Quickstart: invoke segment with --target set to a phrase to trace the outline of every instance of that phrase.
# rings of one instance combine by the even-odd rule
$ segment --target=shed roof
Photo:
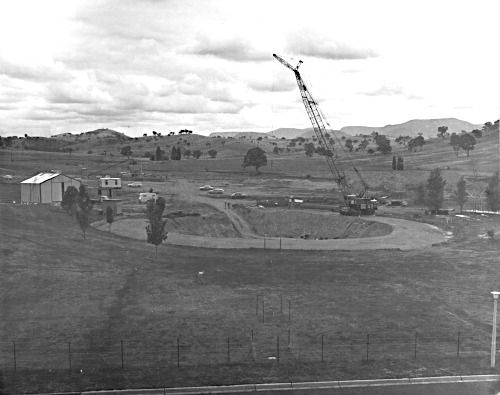
[[[21,182],[21,183],[32,184],[40,184],[51,179],[56,177],[60,175],[60,173],[40,173],[32,177]]]

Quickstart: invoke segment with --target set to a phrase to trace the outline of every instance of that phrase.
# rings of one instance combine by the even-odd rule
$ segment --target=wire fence
[[[488,355],[490,351],[491,338],[485,333],[478,334],[466,332],[446,333],[441,332],[423,333],[373,333],[342,336],[323,334],[319,335],[295,334],[289,330],[278,333],[272,333],[264,331],[251,331],[247,336],[211,337],[179,337],[168,339],[103,339],[87,341],[76,341],[41,343],[34,340],[21,340],[0,343],[0,349],[3,369],[16,371],[29,370],[82,370],[99,368],[100,370],[139,367],[179,367],[199,365],[271,363],[280,364],[318,362],[344,362],[365,360],[372,361],[388,358],[426,359],[430,357],[434,359],[455,357],[460,358],[483,356]]]

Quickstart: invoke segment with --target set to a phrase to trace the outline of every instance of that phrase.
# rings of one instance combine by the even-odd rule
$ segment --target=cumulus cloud
[[[32,63],[25,63],[17,62],[0,57],[0,75],[4,75],[10,78],[19,80],[36,82],[50,80],[57,80],[62,81],[70,79],[71,75],[64,65],[60,62]]]
[[[211,39],[205,36],[199,36],[196,43],[192,45],[185,50],[185,53],[206,56],[212,56],[223,59],[241,62],[254,61],[258,62],[269,61],[270,59],[269,53],[258,50],[251,45],[249,41],[241,38]]]
[[[372,49],[360,47],[330,38],[312,30],[304,30],[294,32],[288,36],[286,47],[287,52],[293,54],[335,60],[341,60],[364,59],[377,57],[377,53]]]

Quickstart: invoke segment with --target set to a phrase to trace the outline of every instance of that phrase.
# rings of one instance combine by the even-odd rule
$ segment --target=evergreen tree
[[[492,211],[500,211],[500,175],[499,171],[496,171],[490,180],[488,186],[486,190],[486,195],[488,208]]]
[[[157,145],[155,156],[155,160],[157,161],[161,161],[162,159],[162,152],[160,147],[158,146]]]
[[[87,193],[84,185],[81,185],[79,189],[78,195],[76,199],[77,206],[76,215],[79,225],[83,232],[84,241],[86,238],[86,231],[90,225],[91,221],[91,215],[93,204],[90,198]]]
[[[69,186],[64,193],[62,199],[61,206],[70,216],[72,218],[76,215],[77,202],[78,190],[73,186]]]
[[[393,170],[397,170],[397,165],[396,158],[397,157],[393,156],[392,164],[392,168]]]
[[[155,245],[156,251],[156,259],[157,257],[157,251],[158,247],[163,241],[167,239],[167,231],[165,230],[166,224],[166,220],[163,220],[162,216],[165,209],[166,202],[164,198],[160,197],[155,200],[149,200],[147,204],[147,216],[150,224],[146,226],[147,239],[147,243]]]
[[[460,208],[460,212],[462,212],[463,208],[467,201],[466,181],[465,180],[463,175],[457,183],[457,189],[453,192],[453,197],[455,201],[459,206]]]
[[[404,170],[403,157],[398,157],[397,164],[397,170]]]
[[[440,168],[435,168],[437,169],[432,170],[427,181],[427,200],[426,202],[431,211],[437,214],[438,211],[442,206],[444,202],[444,186],[446,185],[446,181],[442,179]]]
[[[113,208],[108,206],[106,209],[106,221],[109,225],[109,227],[108,231],[110,232],[110,230],[111,226],[114,221],[114,212]]]

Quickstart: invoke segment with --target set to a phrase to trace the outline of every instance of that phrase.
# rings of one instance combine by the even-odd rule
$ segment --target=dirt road
[[[392,249],[406,250],[424,248],[447,241],[445,235],[436,227],[428,224],[400,219],[374,216],[370,217],[370,221],[378,221],[389,225],[394,229],[390,234],[382,236],[359,238],[318,240],[269,237],[262,237],[255,234],[250,226],[236,211],[229,208],[225,205],[226,200],[211,198],[204,194],[199,194],[194,192],[193,184],[184,180],[175,180],[171,186],[176,192],[177,196],[187,202],[195,202],[208,204],[225,213],[241,236],[237,238],[221,238],[198,236],[168,232],[167,244],[209,248],[230,249],[245,249],[256,248],[298,250],[359,250]],[[142,230],[145,226],[145,219],[127,218],[121,220],[117,220],[113,226],[112,232],[126,237],[137,238],[144,238]],[[108,226],[104,220],[92,226],[107,232]],[[235,200],[227,200],[232,204]]]

